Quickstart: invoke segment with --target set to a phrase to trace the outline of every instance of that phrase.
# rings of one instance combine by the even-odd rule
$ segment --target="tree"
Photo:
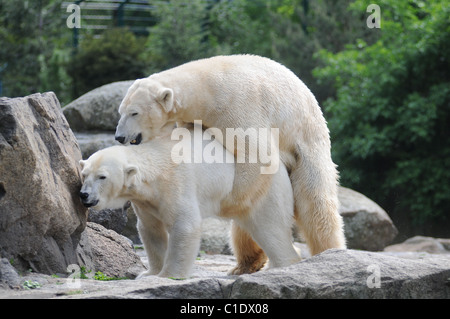
[[[149,71],[153,72],[173,67],[188,61],[206,57],[209,56],[208,29],[202,26],[206,23],[207,15],[207,3],[202,0],[195,0],[187,2],[183,0],[173,0],[171,1],[162,1],[157,3],[154,13],[158,21],[156,25],[150,28],[150,33],[146,45],[146,60],[152,62],[149,66]]]
[[[123,28],[116,28],[114,29],[109,29],[102,34],[100,38],[96,38],[91,35],[87,35],[81,43],[77,53],[70,62],[68,66],[68,71],[74,82],[74,97],[78,96],[88,91],[108,83],[124,80],[130,80],[146,76],[145,69],[147,65],[141,57],[141,53],[143,49],[143,42],[136,38],[133,33]]]
[[[359,38],[369,43],[376,41],[378,34],[367,28],[365,24],[365,11],[347,10],[353,0],[318,0],[314,1],[304,0],[279,0],[272,1],[270,14],[272,22],[270,30],[271,56],[293,70],[307,85],[315,95],[320,104],[328,97],[335,94],[331,79],[323,79],[319,81],[312,76],[312,71],[315,67],[322,66],[321,61],[316,58],[316,52],[324,49],[330,52],[335,53],[343,50],[347,44]]]
[[[216,54],[255,54],[270,57],[271,55],[270,31],[271,22],[269,6],[266,1],[257,0],[253,1],[238,0],[230,1],[225,0],[218,3],[213,7],[209,15],[210,23],[210,40],[211,44],[214,48]]]
[[[450,40],[449,7],[447,1],[402,1],[384,0],[379,2],[382,20],[379,39],[370,45],[360,39],[338,54],[323,50],[319,55],[326,65],[315,70],[314,74],[320,79],[331,79],[335,84],[337,91],[335,98],[328,99],[325,105],[332,137],[333,155],[340,168],[342,184],[359,190],[380,203],[390,212],[391,216],[409,216],[416,225],[431,222],[449,223],[450,195],[450,146],[448,142],[450,117],[450,81],[449,74]],[[357,1],[350,8],[359,11],[364,10],[369,2]]]
[[[6,69],[1,73],[4,89],[3,94],[10,96],[21,96],[53,88],[58,95],[60,89],[55,84],[64,86],[69,78],[55,78],[51,76],[41,76],[40,74],[45,68],[47,72],[64,69],[60,58],[63,54],[64,46],[58,48],[59,52],[55,55],[53,51],[63,40],[53,41],[66,37],[68,30],[60,16],[60,1],[52,0],[28,1],[14,1],[0,0],[0,67],[7,65]]]

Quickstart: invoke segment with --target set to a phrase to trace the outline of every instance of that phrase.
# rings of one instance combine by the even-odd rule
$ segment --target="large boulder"
[[[93,222],[101,225],[107,229],[111,229],[119,234],[122,234],[124,230],[127,225],[128,219],[128,214],[127,209],[106,209],[98,211],[89,207],[88,222]],[[136,231],[137,233],[136,224],[135,226]]]
[[[53,92],[36,94],[21,98],[0,98],[0,255],[10,261],[19,270],[32,270],[44,273],[64,273],[68,265],[78,263],[76,248],[82,233],[86,226],[87,212],[78,198],[78,193],[81,186],[80,173],[78,162],[81,158],[81,153],[76,140],[61,110],[60,104]]]
[[[411,238],[410,238],[403,242],[398,244],[392,245],[385,247],[384,252],[422,252],[433,254],[450,254],[450,239],[446,239],[436,238],[421,236],[416,236]]]
[[[6,258],[1,258],[1,255],[0,258],[0,288],[6,289],[11,288],[20,288],[20,278],[13,266],[10,263]]]
[[[140,258],[135,252],[131,241],[112,230],[107,229],[101,225],[88,221],[86,230],[83,234],[83,238],[80,242],[79,252],[83,260],[88,261],[83,263],[86,269],[93,274],[99,271],[109,277],[122,278],[134,278],[146,269]]]
[[[343,187],[339,187],[338,196],[340,204],[339,211],[344,220],[345,235],[348,247],[354,249],[359,249],[373,251],[381,251],[386,246],[391,243],[398,233],[397,229],[388,215],[379,205],[362,194],[348,188]]]
[[[63,108],[63,112],[71,127],[75,131],[115,131],[119,118],[118,108],[128,89],[135,80],[130,81],[122,81],[104,85],[89,92],[83,95],[70,103]]]
[[[88,132],[74,132],[75,136],[77,139],[82,155],[83,159],[89,158],[92,154],[101,149],[121,144],[115,140],[114,132]]]

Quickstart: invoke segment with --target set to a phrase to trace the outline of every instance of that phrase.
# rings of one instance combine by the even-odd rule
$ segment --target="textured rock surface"
[[[377,204],[362,194],[348,188],[340,187],[338,194],[340,205],[340,213],[344,220],[344,225],[348,248],[375,251],[381,251],[386,246],[391,243],[398,233],[398,231],[387,213]]]
[[[434,254],[450,254],[450,239],[444,239],[428,237],[420,236],[416,236],[406,240],[402,243],[397,244],[385,247],[384,251],[389,252],[424,252]]]
[[[220,254],[231,255],[232,253],[230,245],[231,227],[232,221],[227,219],[208,218],[203,220],[202,225],[202,234],[201,241],[200,250],[204,251],[210,254]]]
[[[114,135],[114,131],[112,132],[74,132],[81,150],[83,159],[87,159],[91,155],[97,151],[104,148],[119,144],[115,139]]]
[[[448,278],[450,274],[450,266],[449,259],[435,257],[421,260],[404,259],[377,253],[349,250],[330,250],[295,265],[281,269],[267,272],[241,276],[233,285],[230,296],[234,298],[450,298],[450,288],[448,284]]]
[[[95,223],[88,222],[80,244],[79,252],[82,260],[84,261],[85,268],[93,273],[100,271],[109,277],[124,278],[134,278],[146,269],[140,258],[135,252],[131,241],[115,232]]]
[[[238,276],[227,276],[226,272],[232,268],[235,262],[234,257],[223,255],[203,255],[196,262],[192,278],[177,280],[152,276],[136,280],[127,280],[103,282],[91,280],[81,280],[78,287],[68,286],[64,279],[38,276],[25,278],[45,283],[40,289],[31,290],[0,290],[0,298],[173,298],[183,298],[187,299],[200,298],[217,299],[230,298],[234,299],[253,298],[368,298],[450,298],[450,257],[429,255],[412,259],[400,258],[379,252],[369,252],[350,250],[329,250],[323,253],[288,267],[270,270],[263,270],[254,274]]]
[[[73,101],[63,108],[63,111],[72,129],[76,131],[87,131],[91,130],[104,131],[112,131],[114,132],[119,119],[118,109],[120,104],[128,89],[134,81],[126,81],[116,82],[99,87],[85,94]]]
[[[60,105],[55,95],[50,93],[36,94],[21,98],[0,98],[0,254],[12,262],[17,269],[24,270],[30,269],[44,273],[64,272],[69,264],[77,263],[76,247],[86,224],[87,214],[78,197],[78,193],[81,185],[78,162],[82,157],[74,136],[61,112]]]
[[[14,268],[6,258],[0,258],[0,288],[20,288],[21,279]]]

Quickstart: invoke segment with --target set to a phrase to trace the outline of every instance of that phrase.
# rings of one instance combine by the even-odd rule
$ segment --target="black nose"
[[[82,200],[84,200],[88,198],[89,196],[89,194],[84,192],[80,192],[79,195]]]
[[[125,139],[125,137],[121,136],[115,136],[115,140],[116,140],[122,144],[124,143]]]

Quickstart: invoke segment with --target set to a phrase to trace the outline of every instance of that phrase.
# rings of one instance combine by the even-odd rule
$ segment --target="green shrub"
[[[313,73],[319,78],[334,81],[337,90],[336,98],[328,99],[325,105],[332,137],[333,157],[340,167],[341,184],[357,189],[377,201],[392,215],[408,216],[416,225],[434,221],[447,222],[450,209],[450,145],[447,140],[450,133],[450,81],[449,74],[450,40],[449,7],[446,1],[423,2],[414,0],[408,2],[385,0],[380,2],[382,22],[381,29],[372,31],[380,33],[380,39],[370,46],[361,40],[337,54],[323,51],[319,55],[326,65]],[[370,2],[358,1],[352,6],[360,12]]]
[[[99,39],[92,36],[87,36],[81,42],[78,51],[68,66],[68,73],[72,77],[74,86],[74,97],[78,96],[107,83],[124,80],[130,80],[145,76],[145,69],[146,65],[140,56],[143,48],[143,43],[131,32],[126,29],[120,28],[106,30]]]

